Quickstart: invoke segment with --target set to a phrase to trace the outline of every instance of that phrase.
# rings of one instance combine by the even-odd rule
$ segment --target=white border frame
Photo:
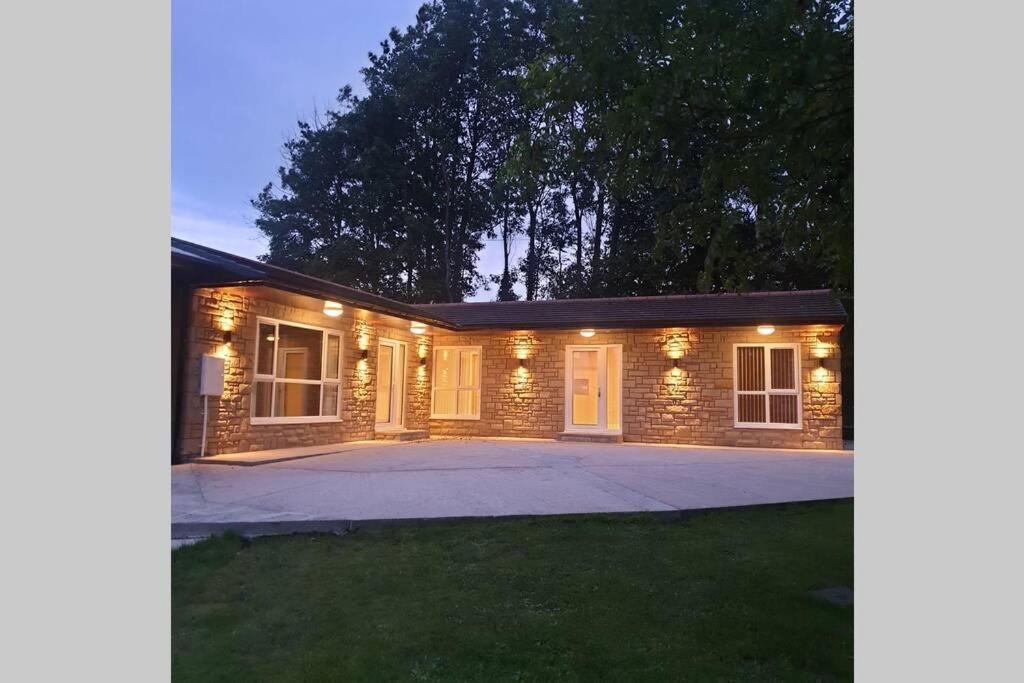
[[[261,316],[256,317],[256,345],[254,357],[253,380],[250,389],[250,404],[249,419],[250,425],[271,425],[321,423],[341,423],[343,362],[344,354],[344,336],[341,330]],[[260,324],[274,325],[275,351],[279,335],[279,326],[284,325],[318,331],[322,332],[321,355],[321,380],[284,380],[276,377],[277,363],[277,352],[273,358],[272,374],[258,374],[260,346]],[[337,414],[332,416],[283,416],[258,417],[254,415],[256,403],[255,398],[257,383],[269,383],[271,387],[271,409],[272,415],[276,408],[276,392],[273,386],[279,381],[283,383],[319,385],[319,406],[322,410],[324,386],[329,384],[338,386]],[[328,340],[328,336],[336,336],[339,340],[339,350],[337,378],[326,378]]]
[[[431,383],[431,396],[430,415],[429,420],[481,420],[482,390],[482,346],[473,346],[455,345],[453,346],[434,346],[432,352]],[[478,365],[476,374],[477,382],[475,387],[468,387],[477,391],[477,400],[474,406],[475,410],[473,415],[440,415],[435,412],[436,377],[437,361],[436,357],[437,351],[447,350],[460,352],[465,351],[477,351]],[[459,390],[465,387],[456,386],[456,408],[458,404],[457,395]],[[459,365],[457,376],[461,376],[461,366]],[[461,354],[459,362],[461,363]]]
[[[405,427],[406,405],[406,376],[408,372],[408,346],[406,342],[394,339],[378,337],[377,365],[376,372],[379,381],[380,359],[380,346],[391,346],[393,355],[392,362],[392,393],[390,411],[393,420],[386,422],[375,422],[375,431],[401,429]],[[397,397],[394,393],[396,376],[394,371],[397,358],[397,352],[400,348],[401,358],[400,370],[397,376],[400,382],[400,391]],[[379,398],[379,393],[375,401],[375,420],[376,418],[376,402]]]
[[[733,361],[732,365],[733,391],[734,427],[744,429],[799,430],[804,430],[802,409],[803,389],[801,355],[801,346],[798,342],[784,343],[765,343],[750,342],[733,344]],[[743,395],[765,395],[765,412],[766,422],[760,423],[740,422],[738,418],[739,411],[738,406],[741,392],[738,388],[738,350],[742,348],[757,347],[765,349],[765,364],[764,391],[742,391]],[[771,350],[776,348],[793,349],[795,358],[794,366],[795,380],[795,390],[771,389]],[[795,395],[797,399],[797,420],[796,424],[770,422],[770,395]]]
[[[623,352],[623,344],[584,344],[580,345],[565,345],[565,358],[564,431],[582,434],[605,435],[621,435],[623,421],[622,408]],[[580,350],[598,350],[599,381],[598,426],[590,427],[572,424],[571,409],[572,352]],[[607,419],[608,351],[612,348],[617,349],[619,368],[618,407],[620,427],[616,429],[607,429]]]

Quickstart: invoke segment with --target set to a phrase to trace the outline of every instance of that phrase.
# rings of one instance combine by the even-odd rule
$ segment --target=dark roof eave
[[[381,314],[408,320],[414,320],[447,330],[454,331],[461,329],[460,325],[401,302],[393,302],[377,295],[359,292],[351,288],[270,265],[256,262],[262,272],[244,262],[249,260],[231,255],[226,255],[244,263],[231,263],[232,267],[239,266],[258,275],[252,277],[240,276],[226,267],[206,259],[193,257],[185,253],[172,254],[172,263],[189,264],[222,275],[221,277],[207,275],[198,277],[190,283],[190,287],[221,287],[264,286],[303,295],[328,299]],[[215,252],[219,252],[199,245],[194,245]],[[349,292],[358,292],[359,297]],[[378,299],[388,303],[377,303]],[[324,286],[315,286],[322,282]]]
[[[581,322],[573,324],[562,322],[542,322],[529,324],[489,323],[461,323],[459,331],[512,330],[532,330],[536,329],[557,330],[571,330],[588,327],[599,329],[644,329],[669,327],[702,328],[745,326],[766,324],[781,325],[845,325],[848,321],[846,316],[817,316],[813,317],[775,316],[768,319],[764,317],[758,318],[692,321],[678,320],[616,320],[593,323]]]

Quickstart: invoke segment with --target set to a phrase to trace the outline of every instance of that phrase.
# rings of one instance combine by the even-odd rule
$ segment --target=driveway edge
[[[543,519],[553,517],[568,518],[585,517],[622,518],[641,516],[667,521],[684,520],[713,512],[782,509],[797,506],[827,504],[855,500],[851,497],[846,497],[715,507],[658,511],[599,512],[481,516],[463,516],[419,518],[311,520],[246,522],[184,522],[171,524],[171,540],[194,539],[220,535],[230,532],[247,537],[318,533],[342,535],[361,528],[377,528],[389,526],[416,526],[454,524],[465,522]]]

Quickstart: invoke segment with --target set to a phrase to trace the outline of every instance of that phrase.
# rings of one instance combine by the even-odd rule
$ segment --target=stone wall
[[[381,336],[406,343],[407,355],[405,427],[429,432],[431,436],[503,436],[553,438],[564,431],[565,346],[577,344],[621,344],[623,349],[622,386],[622,436],[625,441],[756,447],[838,448],[842,446],[838,326],[780,326],[769,338],[758,335],[754,328],[674,328],[601,332],[586,340],[576,332],[531,331],[411,335],[405,322],[377,317],[347,306],[341,318],[326,318],[320,309],[321,302],[261,287],[204,288],[194,291],[182,398],[182,418],[179,451],[185,459],[199,455],[202,426],[202,400],[198,395],[199,363],[203,353],[214,353],[226,359],[224,396],[209,399],[207,454],[330,444],[374,437],[378,340]],[[250,421],[257,315],[338,330],[342,336],[341,421],[323,423],[254,425]],[[733,426],[733,345],[737,343],[774,343],[798,342],[801,347],[803,429],[739,429]],[[481,415],[479,420],[430,419],[432,345],[481,346]],[[679,356],[679,376],[673,375],[673,355]],[[229,346],[222,341],[226,328],[233,333]],[[818,356],[826,356],[824,371],[818,368]]]
[[[347,307],[342,318],[329,318],[310,302],[304,306],[301,298],[259,287],[200,288],[193,293],[190,330],[182,396],[182,424],[179,451],[185,460],[199,456],[202,431],[202,398],[198,396],[200,357],[207,352],[225,358],[225,388],[221,398],[210,397],[206,452],[210,455],[301,446],[311,446],[374,438],[377,342],[379,335],[407,343],[406,426],[411,429],[425,429],[428,423],[429,389],[426,370],[419,365],[419,357],[427,353],[430,341],[410,334],[408,330],[358,319],[364,312]],[[251,423],[251,394],[255,368],[255,346],[258,316],[339,330],[342,336],[341,421],[294,424],[255,425]],[[233,333],[230,345],[223,342],[225,329]],[[364,347],[367,351],[367,360],[360,358]]]
[[[432,436],[508,436],[552,438],[564,431],[565,346],[577,344],[621,344],[623,349],[622,397],[624,441],[731,446],[810,448],[842,448],[838,335],[839,326],[781,326],[769,337],[759,335],[754,328],[675,328],[602,332],[587,340],[575,333],[538,331],[438,334],[433,339],[436,346],[478,345],[482,347],[481,410],[480,420],[430,420],[430,431]],[[733,377],[733,345],[737,343],[793,343],[800,343],[803,425],[801,430],[734,428]],[[674,376],[672,356],[679,355],[679,377]],[[826,356],[824,371],[818,369],[818,356]],[[525,369],[519,369],[519,355],[526,356]]]

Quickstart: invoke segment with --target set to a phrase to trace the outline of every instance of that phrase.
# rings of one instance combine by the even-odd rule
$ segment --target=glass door
[[[405,349],[404,344],[390,340],[380,340],[378,349],[377,374],[376,427],[400,428],[403,424]]]
[[[621,431],[621,403],[621,345],[593,345],[589,346],[569,346],[566,350],[566,431]]]

